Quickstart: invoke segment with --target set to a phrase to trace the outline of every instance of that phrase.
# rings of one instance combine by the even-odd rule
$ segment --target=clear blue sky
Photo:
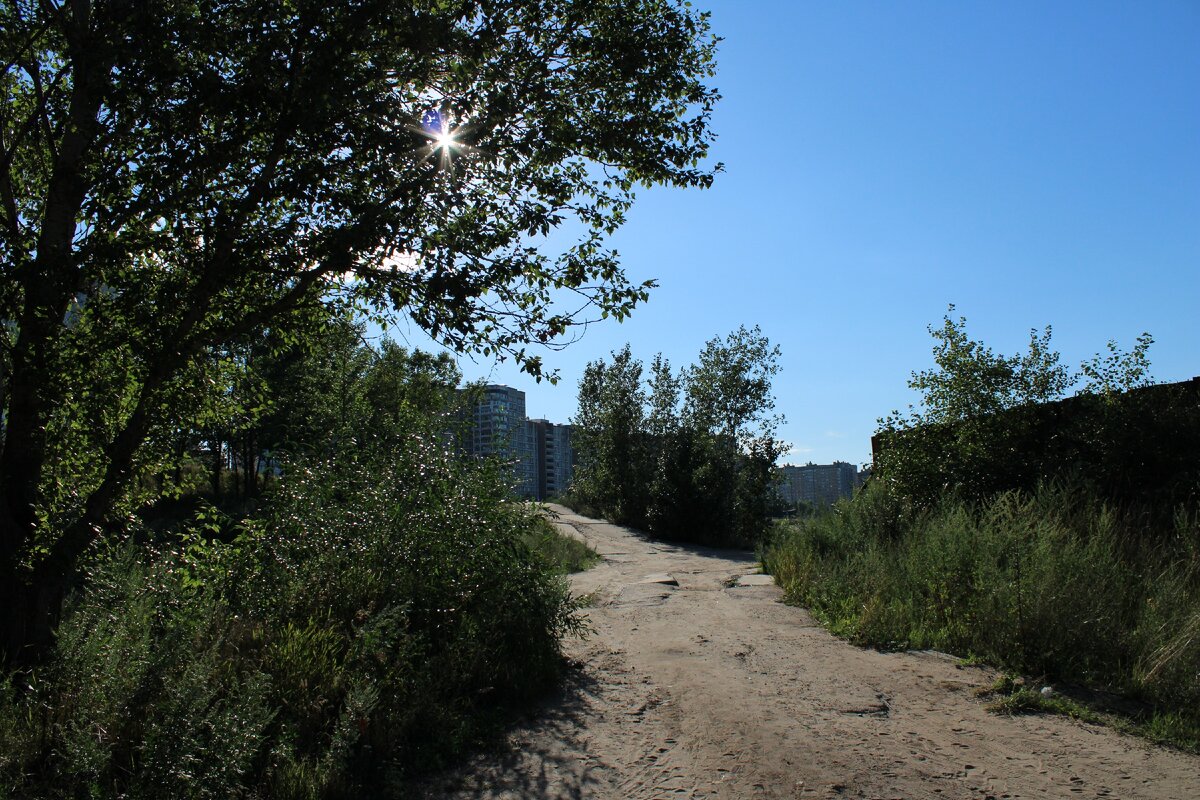
[[[770,2],[714,3],[712,24],[722,42],[716,82],[724,97],[712,122],[719,137],[712,155],[727,166],[709,192],[644,191],[626,227],[612,240],[632,280],[658,279],[660,287],[629,321],[592,326],[581,341],[544,359],[562,375],[558,386],[538,385],[507,364],[460,358],[465,377],[512,385],[526,391],[528,414],[566,422],[575,413],[576,389],[584,365],[629,342],[645,362],[661,350],[676,366],[692,362],[708,338],[757,323],[784,354],[775,392],[792,463],[866,462],[876,419],[917,399],[905,385],[910,372],[932,365],[927,325],[938,323],[950,302],[968,319],[970,333],[1006,355],[1025,347],[1030,328],[1053,325],[1055,346],[1072,367],[1116,339],[1127,350],[1143,330],[1156,337],[1150,355],[1158,381],[1182,380],[1200,374],[1200,7],[1195,0],[1121,2]],[[408,343],[428,349],[427,339],[409,330]]]

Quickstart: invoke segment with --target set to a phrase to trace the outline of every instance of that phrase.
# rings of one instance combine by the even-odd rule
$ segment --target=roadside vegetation
[[[522,538],[525,545],[545,560],[557,574],[566,574],[584,571],[599,562],[600,556],[582,540],[559,532],[544,515],[536,515]]]
[[[291,430],[288,420],[316,425],[275,464],[280,474],[253,476],[259,490],[247,499],[244,476],[225,468],[220,484],[243,487],[218,508],[209,496],[193,495],[143,509],[121,536],[87,555],[81,590],[68,601],[52,658],[0,687],[0,785],[7,796],[224,797],[246,793],[269,797],[352,797],[365,790],[399,795],[411,774],[436,767],[484,738],[505,715],[553,685],[560,671],[560,641],[583,630],[561,574],[587,564],[587,547],[559,536],[534,507],[511,499],[509,477],[501,465],[459,457],[454,436],[457,373],[447,361],[389,346],[380,352],[358,343],[359,330],[345,322],[332,324],[320,339],[326,348],[294,358],[295,374],[319,378],[307,387],[263,385],[274,409],[254,435],[268,437],[268,427]]]
[[[767,532],[776,503],[775,462],[785,449],[774,433],[782,419],[774,414],[771,380],[778,370],[779,348],[773,347],[759,329],[742,327],[723,338],[708,340],[696,364],[676,371],[660,354],[651,361],[648,379],[643,380],[644,367],[627,346],[607,360],[589,363],[581,380],[573,443],[579,462],[571,489],[562,501],[580,512],[637,528],[659,537],[722,546],[754,547]]]
[[[1153,726],[1155,718],[1175,717],[1176,743],[1200,743],[1200,587],[1200,517],[1181,512],[1158,546],[1142,545],[1145,519],[1109,508],[1085,491],[1051,485],[1033,493],[1007,492],[980,504],[949,500],[932,510],[915,512],[875,481],[858,496],[814,517],[781,524],[765,554],[765,565],[793,602],[807,607],[835,633],[859,644],[890,649],[935,649],[975,659],[1041,682],[1017,699],[1036,702],[1001,706],[1010,710],[1039,707],[1032,693],[1046,683],[1075,683],[1145,700],[1147,706],[1134,712]]]
[[[981,387],[980,376],[990,375],[993,387],[1040,384],[1033,378],[1060,375],[1063,389],[1070,381],[1048,348],[1048,331],[1024,358],[1004,359],[965,337],[964,322],[949,319],[936,336],[938,369],[913,376],[925,396],[926,412],[903,426],[883,426],[895,437],[879,455],[873,480],[853,499],[824,512],[778,525],[764,553],[765,564],[793,602],[807,606],[834,632],[860,644],[891,649],[937,649],[983,661],[1030,680],[998,689],[997,709],[1012,712],[1042,709],[1120,721],[1120,727],[1194,750],[1200,741],[1200,514],[1195,497],[1196,467],[1186,461],[1200,423],[1196,394],[1148,385],[1144,348],[1098,360],[1109,365],[1107,386],[1087,385],[1066,416],[1055,419],[1058,439],[1030,437],[1026,425],[1041,424],[1038,414],[1019,397],[987,406],[986,414],[954,413],[952,406]],[[1119,440],[1131,443],[1144,436],[1140,443],[1102,458],[1092,455]],[[1078,460],[1060,459],[1058,477],[1048,469],[1066,451],[1086,454]],[[996,476],[1000,469],[1022,477],[1004,488]],[[1137,476],[1123,470],[1139,459],[1148,462]],[[1156,429],[1166,418],[1173,428],[1173,438]],[[1042,363],[1022,374],[1021,366]]]

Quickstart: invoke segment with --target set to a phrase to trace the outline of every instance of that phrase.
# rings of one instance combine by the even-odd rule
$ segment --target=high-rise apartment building
[[[480,394],[470,413],[471,425],[465,436],[466,449],[470,454],[481,457],[494,456],[512,464],[516,484],[515,491],[523,496],[536,495],[537,477],[534,437],[529,429],[525,416],[525,393],[504,385],[486,385],[480,390]]]
[[[780,468],[781,480],[778,490],[781,498],[789,505],[804,503],[817,507],[830,506],[839,499],[851,497],[860,482],[858,471],[855,466],[846,462],[835,462],[829,465],[806,464],[801,466],[787,465]]]
[[[485,385],[471,412],[472,425],[468,434],[468,451],[475,455],[510,455],[514,453],[518,439],[518,431],[525,419],[525,397],[524,392],[503,385]]]
[[[572,426],[553,423],[543,419],[528,421],[534,431],[538,476],[538,486],[537,499],[543,500],[565,492],[573,476],[574,464],[574,453],[571,444]]]
[[[571,426],[552,423],[545,420],[530,420],[525,417],[525,393],[504,385],[488,385],[483,387],[478,401],[470,412],[471,426],[465,436],[466,450],[475,456],[495,456],[510,463],[513,471],[515,493],[521,497],[542,500],[565,491],[573,474],[574,458],[570,443]]]

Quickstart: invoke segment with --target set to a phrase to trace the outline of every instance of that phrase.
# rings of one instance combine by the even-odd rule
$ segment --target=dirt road
[[[805,611],[780,603],[780,591],[772,585],[736,585],[738,578],[756,571],[753,554],[651,542],[627,530],[557,508],[560,527],[584,538],[605,558],[600,565],[571,579],[575,592],[592,596],[593,637],[567,644],[570,656],[579,662],[562,693],[509,735],[504,752],[478,757],[464,769],[435,780],[426,791],[433,798],[1025,798],[1200,798],[1200,758],[1156,747],[1102,728],[1046,716],[1005,717],[988,713],[973,689],[991,684],[994,674],[938,654],[882,653],[857,648],[829,636]]]

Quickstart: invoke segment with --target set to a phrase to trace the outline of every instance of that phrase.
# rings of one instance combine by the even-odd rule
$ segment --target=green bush
[[[931,510],[918,513],[878,482],[854,499],[818,516],[780,525],[764,554],[766,565],[792,601],[808,606],[836,632],[860,643],[889,648],[934,648],[981,659],[1009,670],[1121,691],[1193,717],[1200,704],[1200,528],[1194,515],[1179,514],[1172,529],[1147,537],[1143,517],[1114,510],[1085,492],[1057,485],[1029,494],[1009,492],[977,505],[950,500]]]
[[[507,709],[545,690],[560,670],[560,639],[581,626],[561,577],[527,545],[537,526],[532,510],[508,500],[502,479],[486,466],[459,462],[432,437],[416,437],[386,458],[359,454],[288,466],[281,484],[258,517],[235,525],[213,512],[201,516],[190,535],[122,545],[96,558],[85,589],[72,600],[59,631],[57,654],[44,668],[6,683],[0,693],[0,784],[7,795],[50,797],[346,797],[398,791],[409,775],[443,762],[485,734]]]

